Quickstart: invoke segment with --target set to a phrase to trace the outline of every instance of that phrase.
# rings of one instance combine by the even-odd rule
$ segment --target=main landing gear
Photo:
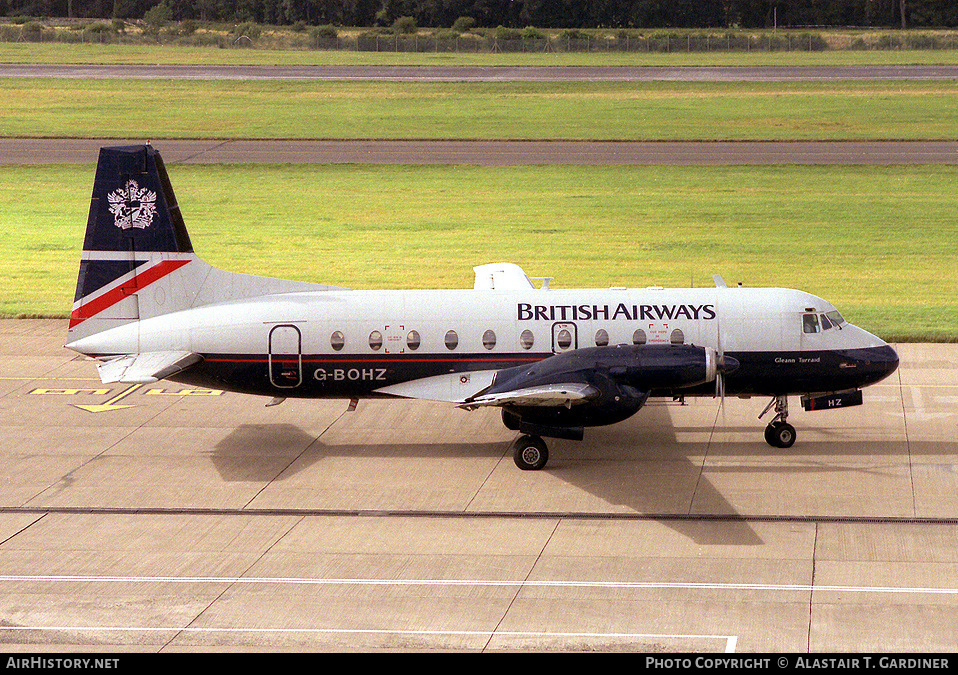
[[[774,406],[776,414],[766,428],[764,433],[766,442],[773,447],[782,448],[790,448],[796,440],[796,432],[793,426],[787,423],[788,407],[786,396],[775,396],[759,416],[759,420]]]
[[[548,449],[545,443],[540,437],[531,435],[522,435],[513,442],[511,447],[514,461],[518,468],[525,470],[538,470],[543,468],[546,464],[548,460]]]
[[[765,430],[764,434],[766,442],[773,447],[785,449],[792,447],[797,437],[795,428],[786,422],[788,415],[788,404],[787,397],[783,395],[774,397],[759,416],[759,420],[763,417],[774,407],[775,414]],[[548,447],[540,436],[525,434],[518,437],[511,445],[514,462],[519,469],[526,470],[539,470],[545,467],[549,459]]]

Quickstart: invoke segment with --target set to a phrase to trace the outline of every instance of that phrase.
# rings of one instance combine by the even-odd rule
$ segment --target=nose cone
[[[861,350],[856,354],[860,374],[864,376],[867,384],[873,384],[882,380],[895,372],[899,365],[899,358],[897,353],[890,345],[884,344],[882,345]]]

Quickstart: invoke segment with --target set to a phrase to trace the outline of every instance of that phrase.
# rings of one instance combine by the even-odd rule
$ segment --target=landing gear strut
[[[514,441],[511,447],[515,464],[522,470],[538,470],[543,468],[546,464],[548,460],[548,449],[545,443],[540,437],[531,435],[523,435]]]
[[[775,396],[758,418],[760,419],[774,406],[776,414],[766,428],[764,433],[766,442],[773,447],[782,448],[790,448],[796,440],[796,432],[793,426],[786,422],[788,414],[787,396]]]

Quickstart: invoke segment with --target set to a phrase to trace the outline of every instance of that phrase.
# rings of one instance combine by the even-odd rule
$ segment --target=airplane
[[[788,396],[800,396],[805,410],[835,409],[863,404],[862,388],[886,378],[898,368],[898,353],[879,338],[847,322],[831,302],[793,289],[728,287],[717,274],[714,288],[630,288],[554,289],[547,278],[538,285],[516,264],[494,263],[476,266],[474,288],[443,290],[360,290],[226,272],[205,263],[195,252],[159,151],[148,144],[100,148],[66,347],[94,359],[103,383],[150,383],[164,379],[206,388],[270,397],[269,406],[289,398],[348,399],[353,410],[359,399],[385,397],[442,401],[466,410],[496,406],[507,429],[519,432],[510,449],[520,470],[541,470],[549,460],[545,438],[583,440],[584,428],[617,423],[637,413],[652,397],[684,401],[686,397],[771,397],[760,418],[774,410],[764,438],[773,448],[791,448],[797,436],[788,419]]]

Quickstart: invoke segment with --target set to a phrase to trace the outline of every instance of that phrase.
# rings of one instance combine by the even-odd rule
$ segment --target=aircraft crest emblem
[[[141,188],[135,180],[129,180],[124,187],[116,190],[108,194],[109,210],[114,216],[116,226],[123,230],[134,228],[139,229],[145,229],[151,226],[157,212],[156,203],[157,194],[146,188]]]

